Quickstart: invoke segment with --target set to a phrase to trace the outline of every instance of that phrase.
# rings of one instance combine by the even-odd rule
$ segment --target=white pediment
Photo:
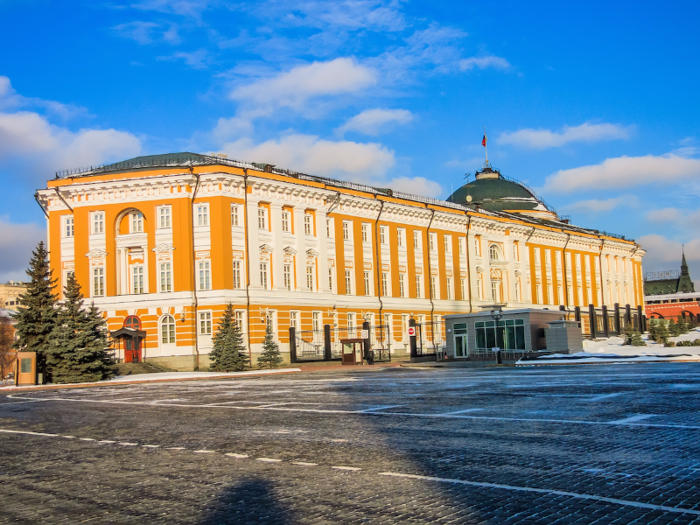
[[[172,252],[175,248],[172,244],[168,243],[163,243],[156,245],[152,250],[152,251],[157,253]]]
[[[87,253],[86,252],[86,257],[91,258],[101,258],[106,257],[108,254],[107,250],[96,248]]]

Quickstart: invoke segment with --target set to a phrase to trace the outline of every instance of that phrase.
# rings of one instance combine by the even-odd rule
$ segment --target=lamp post
[[[498,345],[497,337],[498,327],[498,323],[503,316],[502,305],[494,305],[490,313],[495,322],[494,333],[496,341],[496,345]],[[500,351],[500,347],[496,346],[496,350],[497,364],[501,365],[502,361]]]

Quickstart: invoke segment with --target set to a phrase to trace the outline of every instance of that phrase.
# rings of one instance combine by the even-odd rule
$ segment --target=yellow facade
[[[642,303],[642,249],[633,242],[566,225],[486,211],[428,199],[202,155],[200,164],[134,167],[90,172],[52,180],[37,196],[47,212],[50,259],[54,274],[62,287],[69,272],[74,272],[87,299],[104,311],[111,331],[121,328],[128,316],[137,316],[146,334],[144,357],[163,359],[177,367],[206,366],[205,356],[211,351],[211,335],[227,303],[235,305],[252,356],[260,352],[268,317],[283,351],[287,350],[289,325],[295,317],[298,330],[311,330],[315,322],[342,327],[371,318],[374,324],[391,323],[394,351],[407,352],[406,324],[410,316],[430,322],[447,314],[472,312],[497,301],[509,308],[547,308]],[[163,334],[174,320],[174,340]]]

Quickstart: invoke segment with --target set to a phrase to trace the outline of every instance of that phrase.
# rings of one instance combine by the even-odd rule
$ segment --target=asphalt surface
[[[426,523],[700,523],[700,363],[471,369],[384,369],[324,372],[246,379],[123,385],[0,394],[0,523]]]

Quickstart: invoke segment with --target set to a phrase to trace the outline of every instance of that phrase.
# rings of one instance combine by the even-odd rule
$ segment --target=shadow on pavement
[[[272,483],[265,479],[257,478],[243,481],[223,491],[218,498],[209,503],[206,515],[198,524],[203,525],[216,525],[253,522],[263,524],[272,523],[281,525],[294,523],[294,516],[291,510],[281,504],[276,494]]]

